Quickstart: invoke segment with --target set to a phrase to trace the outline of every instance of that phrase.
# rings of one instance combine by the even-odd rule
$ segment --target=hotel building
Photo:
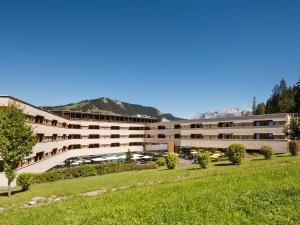
[[[173,121],[167,122],[162,122],[154,118],[149,118],[109,115],[94,113],[75,112],[67,111],[55,111],[49,112],[15,98],[8,96],[0,96],[0,107],[4,107],[8,105],[10,101],[16,101],[22,109],[37,138],[37,144],[33,147],[31,155],[26,158],[19,166],[16,173],[33,172],[37,173],[46,171],[72,157],[83,157],[125,153],[129,149],[133,152],[138,152],[160,150],[168,145],[168,150],[180,151],[181,148],[189,148],[194,147],[223,149],[233,143],[242,143],[249,151],[258,150],[264,145],[269,145],[274,149],[275,153],[283,153],[287,151],[287,146],[288,140],[284,134],[283,129],[289,122],[292,116],[289,114],[276,114],[227,118]],[[7,182],[2,168],[3,166],[0,157],[0,186],[6,186]]]

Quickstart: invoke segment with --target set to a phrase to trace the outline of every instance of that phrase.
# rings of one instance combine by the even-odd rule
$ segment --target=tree
[[[8,180],[8,196],[11,197],[11,182],[15,179],[16,175],[15,171],[17,167],[24,159],[27,156],[32,153],[32,148],[36,142],[36,137],[33,133],[31,126],[26,123],[26,119],[24,113],[23,115],[22,109],[18,106],[16,102],[10,102],[7,107],[0,111],[0,155],[3,161],[4,168],[4,172]]]
[[[285,134],[285,135],[289,137],[289,139],[300,139],[300,127],[299,120],[295,118],[294,118],[292,119],[291,119],[290,123],[285,127],[283,131]]]
[[[296,113],[300,113],[300,78],[299,76],[299,80],[294,87],[294,108],[293,112]]]
[[[263,103],[259,103],[256,108],[256,109],[253,113],[254,115],[258,115],[265,114],[266,110],[266,107],[264,103],[262,102]]]
[[[254,115],[256,111],[256,98],[255,95],[253,98],[252,111]]]
[[[129,148],[126,154],[126,163],[131,163],[133,161],[132,158],[132,154]]]

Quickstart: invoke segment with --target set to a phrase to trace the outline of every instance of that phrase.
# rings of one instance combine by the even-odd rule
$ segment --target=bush
[[[178,161],[178,154],[174,153],[170,153],[172,154],[168,154],[165,159],[166,160],[166,164],[168,169],[173,169],[175,168]]]
[[[260,152],[264,157],[266,159],[270,159],[272,156],[274,151],[273,151],[272,147],[268,145],[263,145],[260,151]]]
[[[165,166],[166,162],[165,158],[163,157],[159,157],[156,161],[157,165],[160,166]]]
[[[289,151],[292,156],[297,156],[299,154],[300,148],[300,141],[290,141],[288,145],[288,147]]]
[[[244,146],[241,144],[232,144],[227,148],[226,155],[228,156],[228,160],[232,162],[232,163],[236,165],[240,165],[242,161],[242,160],[245,156],[246,150],[245,146]]]
[[[45,172],[40,174],[32,174],[33,180],[34,183],[38,183],[51,182],[64,179],[70,179],[78,177],[85,177],[105,174],[126,171],[137,170],[152,169],[156,169],[157,167],[156,163],[152,162],[152,163],[140,165],[133,163],[110,163],[104,164],[86,165],[82,165],[74,167],[59,169],[54,170]]]
[[[18,186],[21,186],[24,191],[28,190],[31,184],[33,183],[34,179],[34,174],[30,173],[23,173],[18,176],[16,181]]]
[[[198,153],[197,158],[199,164],[201,168],[206,169],[208,165],[208,164],[210,161],[210,154],[207,150],[206,152],[200,153]]]

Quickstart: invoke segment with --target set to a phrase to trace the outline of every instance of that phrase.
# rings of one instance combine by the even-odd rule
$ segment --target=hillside
[[[181,118],[176,117],[169,113],[162,113],[157,109],[153,107],[143,106],[141,105],[122,102],[118,100],[114,100],[106,97],[94,99],[88,100],[84,100],[77,103],[72,103],[64,105],[54,106],[49,106],[41,107],[47,110],[66,110],[86,112],[90,112],[108,114],[120,115],[133,116],[140,115],[152,117],[161,119],[164,118],[170,120],[180,120]]]
[[[246,159],[240,166],[231,165],[228,161],[211,163],[207,170],[200,169],[198,164],[169,170],[164,167],[152,170],[136,171],[125,172],[59,181],[33,185],[29,191],[23,192],[16,188],[11,199],[7,199],[5,192],[0,193],[0,207],[5,207],[5,212],[0,215],[0,224],[24,224],[24,221],[30,221],[30,224],[114,224],[171,224],[272,224],[299,224],[300,196],[300,181],[299,176],[300,158],[287,155],[274,156],[271,160],[263,160],[261,156]],[[64,200],[30,208],[19,208],[36,196],[46,197],[62,196]],[[107,191],[97,196],[89,197],[80,194],[89,191],[94,191],[99,189]]]

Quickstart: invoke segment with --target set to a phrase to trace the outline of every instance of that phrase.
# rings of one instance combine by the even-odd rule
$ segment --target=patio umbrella
[[[89,163],[93,161],[90,160],[84,160],[85,163]]]
[[[154,157],[150,156],[146,155],[147,156],[143,156],[142,159],[152,159]]]
[[[111,156],[104,159],[109,160],[115,160],[119,159],[119,158],[115,156]]]
[[[72,165],[79,165],[81,164],[77,162],[73,162],[73,163],[70,164]]]
[[[105,161],[106,161],[106,159],[99,157],[97,158],[92,159],[92,161],[96,162]]]
[[[141,159],[141,157],[139,156],[133,156],[132,159],[135,160]]]
[[[142,157],[144,156],[140,154],[136,154],[136,153],[131,156],[136,157]]]

